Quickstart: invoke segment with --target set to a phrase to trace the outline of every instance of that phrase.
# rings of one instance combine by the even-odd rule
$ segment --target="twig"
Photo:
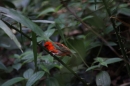
[[[88,86],[87,83],[83,80],[84,79],[80,77],[69,67],[61,60],[56,56],[54,55],[50,52],[43,46],[38,43],[36,44],[43,49],[52,56],[65,67],[73,74],[76,76],[74,77],[76,77],[85,85],[83,86]],[[29,36],[22,32],[18,30],[18,29],[4,21],[3,22],[11,28],[15,29],[17,31],[27,38],[32,41],[32,37],[31,39]]]
[[[91,28],[93,27],[91,27],[82,21],[82,19],[77,16],[75,12],[71,11],[69,7],[68,7],[66,2],[64,0],[60,0],[62,4],[71,14],[75,16],[75,18],[79,21],[87,28],[92,32],[106,44],[117,56],[121,58],[127,63],[130,63],[128,61],[121,57],[122,56],[118,54],[120,53],[117,53],[115,49],[109,45],[107,41],[100,35]]]

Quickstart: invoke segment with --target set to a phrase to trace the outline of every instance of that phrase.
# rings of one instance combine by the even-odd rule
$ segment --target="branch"
[[[117,56],[123,59],[126,63],[130,64],[127,60],[121,57],[122,56],[118,54],[120,53],[117,53],[115,49],[109,45],[107,41],[99,34],[92,29],[92,27],[91,27],[82,21],[82,19],[76,15],[76,13],[71,10],[70,9],[67,5],[66,1],[62,0],[60,0],[62,5],[74,16],[75,16],[75,18],[83,24],[86,28],[92,32],[100,39],[114,52]]]
[[[76,76],[74,77],[76,77],[85,85],[83,86],[88,86],[86,82],[80,77],[69,67],[61,60],[56,56],[55,56],[50,52],[43,46],[38,43],[37,44],[38,46],[42,48],[48,53],[52,56],[55,58],[53,59],[55,59],[59,62],[65,67],[73,74]],[[27,38],[31,41],[32,41],[32,37],[31,39],[29,36],[22,32],[18,30],[18,29],[4,21],[3,21],[5,24],[11,28],[15,29],[17,31]]]

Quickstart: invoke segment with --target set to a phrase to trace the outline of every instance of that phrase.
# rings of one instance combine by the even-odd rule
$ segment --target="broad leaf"
[[[46,82],[46,86],[59,86],[59,84],[57,80],[55,78],[51,77],[47,79]]]
[[[26,86],[31,86],[43,76],[45,72],[41,71],[34,73],[28,80],[26,84]]]
[[[49,69],[44,65],[40,65],[41,69],[48,73],[49,73]]]
[[[24,77],[24,78],[28,79],[33,75],[34,71],[31,69],[29,69],[25,71],[23,75]]]
[[[19,49],[21,49],[21,46],[15,35],[14,35],[10,29],[4,22],[0,20],[0,28],[4,30],[7,35],[15,42]]]
[[[105,28],[103,32],[106,34],[111,33],[109,32],[113,31],[113,28],[111,24],[110,26],[106,27],[108,28]]]
[[[118,13],[124,14],[128,16],[130,16],[130,9],[126,8],[123,8],[119,9]]]
[[[96,77],[96,82],[97,86],[110,86],[111,82],[111,80],[109,74],[105,71],[103,71],[99,73]]]
[[[24,60],[23,64],[24,63],[32,62],[34,60],[34,56],[32,51],[27,51],[20,56],[20,57],[23,61]]]
[[[107,67],[108,67],[106,62],[102,62],[99,64]]]
[[[55,9],[53,8],[46,8],[48,9],[44,9],[38,16],[44,15],[50,12],[55,12]]]
[[[123,60],[120,58],[109,58],[111,59],[107,59],[105,62],[106,64],[110,64],[115,63]]]
[[[13,40],[8,37],[2,36],[0,38],[1,39],[0,43],[0,47],[3,47],[7,49],[18,49],[18,47]]]
[[[92,70],[96,68],[100,67],[100,65],[97,65],[89,67],[86,71]]]
[[[38,26],[26,17],[22,15],[22,13],[18,11],[11,9],[7,9],[3,7],[0,7],[0,12],[4,13],[2,14],[13,19],[17,21],[18,22],[19,22],[24,25],[30,29],[38,35],[44,37],[46,40],[46,38],[43,33],[43,32],[39,26]]]
[[[115,46],[118,45],[114,42],[108,42],[108,45],[111,46]]]
[[[49,38],[55,31],[55,29],[47,29],[44,33],[47,38],[49,39]]]
[[[45,55],[40,58],[46,62],[51,62],[51,64],[54,60],[54,58],[50,55]]]
[[[34,56],[32,51],[27,51],[21,55],[23,61],[24,60],[31,60],[35,57]]]
[[[20,63],[16,64],[14,64],[13,67],[14,69],[19,70],[22,66],[22,64]]]
[[[82,19],[83,21],[93,17],[94,16],[89,15],[91,16],[87,16]]]
[[[0,69],[5,70],[7,70],[6,66],[1,62],[0,63]]]
[[[25,79],[21,77],[17,77],[12,79],[11,79],[2,84],[1,86],[10,86],[14,84],[23,80]]]
[[[94,59],[96,61],[94,62],[99,62],[100,63],[104,62],[104,60],[105,58],[98,57]]]

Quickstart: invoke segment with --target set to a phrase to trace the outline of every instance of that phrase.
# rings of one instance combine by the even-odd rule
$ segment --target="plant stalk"
[[[106,10],[110,18],[110,20],[114,29],[116,33],[116,35],[119,45],[121,49],[122,54],[124,58],[125,62],[128,61],[129,61],[129,59],[125,51],[125,48],[122,42],[121,37],[116,27],[116,25],[113,19],[113,18],[110,17],[112,16],[110,10],[107,5],[106,0],[102,0]],[[129,63],[126,63],[126,66],[130,77],[130,67]]]
[[[88,86],[88,84],[80,77],[69,67],[61,60],[56,56],[54,55],[50,52],[43,46],[38,43],[37,44],[38,46],[42,48],[48,53],[52,56],[65,67],[74,75],[75,75],[75,77],[79,79],[83,84],[84,86]],[[15,29],[17,31],[27,38],[32,41],[32,38],[31,38],[24,33],[18,30],[18,29],[4,21],[2,21],[6,23],[5,24],[11,28]]]

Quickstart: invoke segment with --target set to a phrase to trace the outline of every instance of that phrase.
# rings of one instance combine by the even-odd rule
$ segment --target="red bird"
[[[69,48],[68,48],[64,45],[60,43],[56,42],[47,41],[46,43],[45,41],[44,48],[45,46],[47,50],[53,54],[59,56],[70,56],[71,52]]]

